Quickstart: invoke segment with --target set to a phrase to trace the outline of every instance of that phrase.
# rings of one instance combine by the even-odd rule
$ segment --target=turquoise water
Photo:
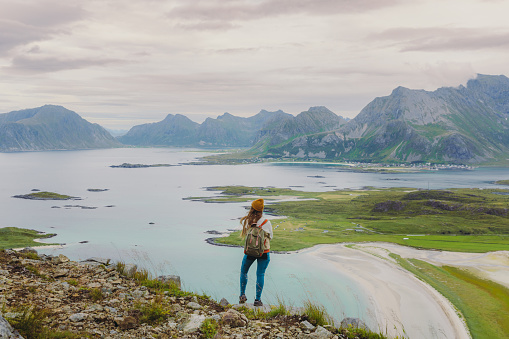
[[[126,162],[149,164],[167,163],[176,165],[192,161],[207,154],[196,150],[166,149],[112,149],[108,150],[17,153],[0,153],[0,227],[14,226],[59,234],[50,241],[68,244],[62,249],[46,249],[39,252],[51,254],[63,253],[75,261],[95,256],[137,263],[157,274],[177,274],[181,276],[186,289],[206,293],[217,299],[224,297],[234,303],[238,297],[239,272],[242,253],[241,249],[213,246],[206,243],[207,230],[225,231],[238,226],[238,218],[245,213],[245,203],[211,204],[182,200],[190,196],[206,196],[215,194],[204,190],[206,186],[227,185],[272,186],[282,187],[301,186],[301,190],[322,191],[344,188],[357,188],[365,186],[390,187],[398,186],[427,188],[470,187],[498,187],[491,182],[501,179],[508,179],[507,169],[485,168],[472,171],[444,171],[419,173],[389,174],[340,172],[336,166],[316,165],[255,164],[238,166],[188,165],[168,167],[129,169],[108,167]],[[273,254],[267,275],[263,298],[266,302],[276,302],[278,298],[299,307],[308,298],[322,303],[339,319],[345,316],[360,317],[370,323],[366,297],[360,294],[355,283],[318,260],[301,254]],[[79,201],[32,201],[12,198],[13,195],[30,193],[32,189],[46,190],[84,198]],[[248,298],[254,298],[254,270],[251,271]],[[64,208],[68,204],[96,207],[96,209]],[[104,192],[88,192],[89,188],[109,189]]]

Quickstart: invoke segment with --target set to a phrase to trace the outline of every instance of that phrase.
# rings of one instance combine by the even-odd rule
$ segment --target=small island
[[[164,164],[153,164],[149,165],[145,164],[138,164],[124,163],[120,165],[112,165],[109,167],[114,168],[139,168],[158,167],[169,167],[176,166],[178,165]]]
[[[72,196],[55,193],[54,192],[40,191],[42,192],[37,192],[21,195],[17,195],[13,196],[13,198],[17,198],[31,200],[81,200],[81,198]]]
[[[509,185],[509,180],[499,180],[494,182],[496,183],[494,184],[503,185]]]

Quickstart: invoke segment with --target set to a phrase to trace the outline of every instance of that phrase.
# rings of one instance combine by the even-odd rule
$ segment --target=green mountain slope
[[[509,79],[504,76],[479,75],[476,79],[470,80],[466,86],[441,88],[433,92],[414,90],[398,87],[388,96],[375,99],[362,110],[359,115],[335,131],[302,136],[279,145],[267,146],[262,153],[270,157],[324,158],[341,160],[414,162],[422,161],[458,163],[478,163],[506,159],[509,154]]]
[[[19,151],[87,149],[100,148],[120,147],[122,145],[108,133],[105,129],[98,125],[90,123],[82,118],[77,114],[60,106],[46,105],[38,108],[29,109],[0,114],[0,151],[4,152]]]

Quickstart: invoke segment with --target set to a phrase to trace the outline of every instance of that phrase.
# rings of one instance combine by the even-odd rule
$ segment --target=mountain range
[[[87,149],[119,147],[123,146],[103,128],[97,124],[93,124],[80,117],[77,113],[66,109],[62,106],[46,105],[38,108],[28,109],[0,114],[0,151],[4,152],[23,151],[50,150],[64,150]]]
[[[428,162],[469,164],[502,161],[507,162],[509,155],[509,79],[502,75],[479,75],[474,79],[469,80],[465,86],[440,88],[435,91],[413,90],[402,87],[395,88],[390,95],[373,99],[354,119],[346,120],[322,106],[312,107],[296,116],[280,111],[271,112],[264,110],[249,118],[239,117],[226,113],[214,119],[208,117],[201,125],[181,114],[167,115],[165,119],[159,122],[134,126],[126,134],[115,139],[99,125],[89,123],[77,114],[60,106],[47,105],[42,107],[0,114],[0,151],[14,151],[119,147],[123,144],[138,146],[222,147],[249,148],[242,156],[273,158],[319,159],[388,162]]]
[[[466,86],[440,88],[436,91],[412,90],[402,87],[396,88],[389,96],[377,98],[370,103],[352,120],[333,131],[298,137],[279,145],[264,148],[262,154],[269,157],[321,158],[366,161],[477,163],[507,160],[509,153],[509,78],[502,76],[478,75],[476,79],[469,80]]]
[[[199,124],[182,115],[168,115],[163,121],[135,126],[125,135],[118,138],[123,144],[141,146],[178,146],[201,147],[251,147],[261,140],[270,140],[268,145],[275,145],[297,136],[333,130],[346,122],[343,118],[338,116],[324,107],[313,107],[306,111],[301,113],[295,117],[280,110],[273,112],[263,110],[251,117],[247,118],[239,117],[226,113],[216,119],[207,118],[203,123]]]

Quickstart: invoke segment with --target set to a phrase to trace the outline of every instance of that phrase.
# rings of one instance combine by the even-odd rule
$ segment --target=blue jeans
[[[257,265],[256,278],[257,276],[256,285],[256,300],[260,300],[264,284],[264,275],[270,261],[270,257],[269,253],[265,253],[262,257],[258,258],[245,255],[242,261],[240,280],[240,295],[245,295],[245,292],[248,280],[248,272],[250,268],[254,261],[257,261]]]

